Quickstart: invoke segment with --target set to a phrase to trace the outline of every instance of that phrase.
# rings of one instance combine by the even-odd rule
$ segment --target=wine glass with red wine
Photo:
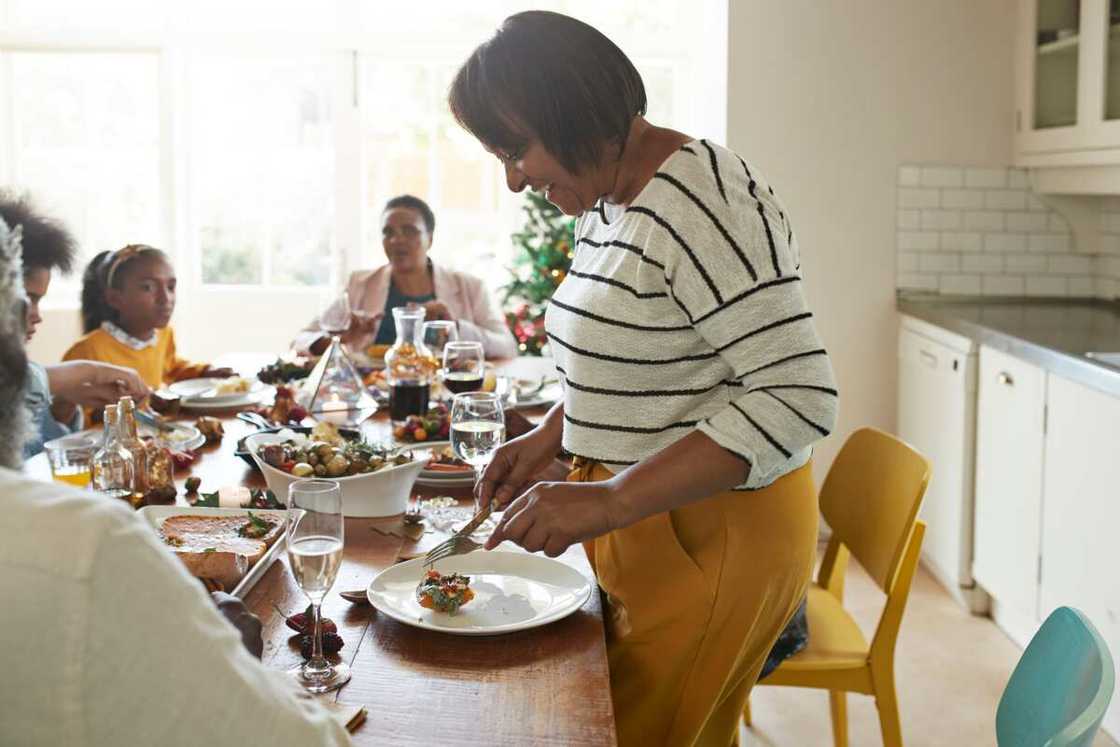
[[[485,373],[483,348],[481,343],[472,341],[451,341],[444,346],[442,374],[444,387],[454,394],[481,391]]]

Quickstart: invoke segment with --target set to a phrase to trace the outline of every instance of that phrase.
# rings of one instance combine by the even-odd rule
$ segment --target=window
[[[353,270],[382,263],[379,214],[387,198],[409,192],[429,201],[438,217],[432,252],[437,261],[487,277],[493,287],[501,284],[513,253],[509,237],[520,223],[522,198],[507,191],[502,170],[452,119],[446,107],[446,89],[461,60],[510,13],[540,5],[583,18],[608,34],[634,59],[648,86],[651,120],[707,136],[720,133],[699,115],[712,89],[703,75],[708,44],[698,9],[678,0],[562,0],[531,4],[523,0],[395,5],[339,0],[309,3],[302,0],[174,1],[105,0],[94,7],[62,0],[0,0],[0,185],[25,189],[76,233],[86,256],[131,242],[155,243],[174,255],[183,294],[199,300],[249,289],[318,304]],[[73,277],[48,297],[52,304],[77,302],[77,282]]]

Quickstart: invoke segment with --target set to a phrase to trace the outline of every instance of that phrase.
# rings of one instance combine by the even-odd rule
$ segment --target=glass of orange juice
[[[89,487],[91,480],[91,457],[96,445],[96,440],[89,435],[74,434],[55,439],[44,444],[50,464],[52,475],[55,480],[80,488]]]

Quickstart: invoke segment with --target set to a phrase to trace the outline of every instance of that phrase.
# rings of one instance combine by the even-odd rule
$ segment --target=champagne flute
[[[483,347],[480,342],[463,341],[461,342],[449,342],[444,349],[442,375],[444,385],[453,395],[468,392],[476,392],[482,389],[485,372]]]
[[[331,664],[323,655],[320,605],[333,585],[342,561],[344,542],[344,525],[339,484],[332,480],[304,479],[292,483],[289,491],[287,545],[289,561],[293,576],[311,603],[313,611],[313,652],[310,660],[288,672],[304,689],[312,693],[323,693],[339,688],[351,679],[350,667],[345,663]]]
[[[496,394],[487,392],[467,392],[454,396],[451,411],[451,442],[454,453],[474,469],[476,484],[496,450],[502,442],[505,434],[504,412],[500,398]],[[482,508],[475,491],[475,514]]]

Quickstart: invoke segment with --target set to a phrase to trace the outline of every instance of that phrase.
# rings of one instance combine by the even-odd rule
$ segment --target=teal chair
[[[1079,610],[1061,606],[1050,615],[1032,639],[1012,674],[999,703],[996,720],[997,741],[1000,747],[1090,747],[1114,692],[1114,674],[1113,661],[1107,646],[1095,627]]]

